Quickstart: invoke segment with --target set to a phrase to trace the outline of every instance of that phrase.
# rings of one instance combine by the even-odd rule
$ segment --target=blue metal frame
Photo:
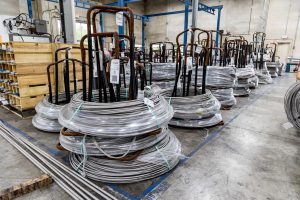
[[[184,25],[184,30],[187,30],[188,28],[188,19],[189,15],[188,17],[189,13],[189,0],[185,0],[185,10]],[[184,39],[183,43],[185,47],[187,43],[187,32],[185,32],[184,35]]]
[[[33,18],[33,14],[32,7],[31,0],[27,0],[28,12],[30,18]]]

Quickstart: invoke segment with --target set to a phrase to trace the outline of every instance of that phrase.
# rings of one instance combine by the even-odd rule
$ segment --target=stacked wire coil
[[[193,96],[179,97],[182,91],[179,87],[177,92],[178,96],[176,97],[171,97],[173,89],[166,89],[161,91],[161,93],[169,102],[172,106],[175,112],[173,117],[169,124],[174,126],[190,128],[201,128],[213,126],[218,124],[222,121],[222,117],[220,113],[220,106],[221,108],[220,102],[211,94],[210,90],[206,90],[206,94],[200,94]],[[194,91],[190,91],[191,94]]]
[[[38,129],[47,132],[54,132],[59,133],[62,126],[59,124],[58,119],[59,113],[63,106],[64,105],[57,105],[49,102],[49,96],[46,96],[43,100],[38,103],[35,108],[37,114],[33,117],[32,122],[33,126]],[[65,95],[61,94],[59,96],[60,101],[64,99],[65,99]]]
[[[255,74],[255,70],[254,70],[253,66],[249,65],[244,68],[237,68],[236,74],[237,76],[237,82],[234,88],[234,96],[247,96],[249,95],[251,91],[250,88],[254,88],[257,87],[258,83],[258,80]]]
[[[176,63],[151,63],[152,65],[152,84],[154,84],[160,87],[161,88],[165,89],[174,87],[175,82],[174,79],[176,72]],[[148,72],[150,72],[150,65],[147,65],[146,68]],[[150,80],[150,73],[146,73],[148,74],[148,75],[147,79]]]
[[[64,106],[59,115],[59,122],[65,127],[61,130],[60,139],[60,146],[69,151],[70,151],[70,163],[73,168],[84,176],[97,181],[113,183],[128,183],[141,181],[159,176],[167,172],[177,165],[181,157],[181,145],[177,138],[168,128],[168,124],[174,113],[173,109],[165,99],[154,90],[147,87],[145,90],[145,99],[125,101],[110,103],[88,102],[83,101],[81,93],[74,95],[69,105]],[[97,91],[95,94],[95,99],[97,99]]]
[[[300,130],[300,118],[299,120],[300,112],[300,83],[295,83],[290,87],[286,93],[284,100],[284,103],[285,111],[287,115],[287,117],[290,123],[292,123],[295,128],[297,128],[297,130]]]
[[[210,89],[212,94],[216,97],[221,104],[221,108],[224,109],[228,109],[235,105],[237,101],[236,100],[233,93],[233,88],[236,82],[236,69],[233,67],[210,66],[209,66],[207,68],[206,86]],[[197,86],[201,86],[202,82],[202,75],[203,69],[201,66],[198,70],[197,79],[198,79],[197,84]]]

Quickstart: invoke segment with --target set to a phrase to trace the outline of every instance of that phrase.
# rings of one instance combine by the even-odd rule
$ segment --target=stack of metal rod
[[[83,101],[82,93],[75,94],[68,105],[64,106],[59,115],[59,121],[64,127],[61,132],[60,137],[60,146],[70,152],[70,163],[72,167],[83,175],[97,181],[113,183],[128,183],[141,181],[159,176],[167,172],[177,165],[181,157],[181,147],[180,143],[174,134],[169,130],[167,125],[172,117],[174,113],[172,108],[167,101],[154,90],[147,88],[144,100],[134,100],[109,103],[89,102]],[[96,100],[98,93],[94,92]]]
[[[231,108],[234,105],[236,105],[236,100],[233,94],[233,88],[235,84],[236,80],[236,68],[232,67],[212,66],[208,66],[207,68],[207,72],[206,87],[210,89],[212,94],[218,99],[221,104],[221,107],[225,109]],[[203,67],[199,67],[198,72],[198,86],[202,86]]]

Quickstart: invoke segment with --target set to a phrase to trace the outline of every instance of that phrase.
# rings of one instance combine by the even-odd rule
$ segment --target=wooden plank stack
[[[37,103],[43,99],[49,92],[48,88],[47,67],[50,63],[54,62],[54,54],[56,49],[67,46],[73,46],[70,44],[58,44],[46,43],[24,42],[11,42],[7,43],[1,43],[2,49],[0,53],[0,87],[1,97],[7,99],[12,107],[20,111],[23,111],[33,109]],[[59,91],[64,92],[63,81],[63,64],[61,64],[59,68]],[[81,60],[81,55],[79,50],[71,50],[75,52],[69,56]],[[77,77],[77,83],[82,81],[82,73],[80,68],[78,68]],[[54,83],[54,71],[52,67],[51,72],[51,79]],[[72,68],[70,63],[70,78],[73,82]],[[82,84],[78,84],[78,88],[82,89]],[[60,53],[59,58],[63,58],[63,53]],[[71,91],[73,88],[73,84],[71,84]]]

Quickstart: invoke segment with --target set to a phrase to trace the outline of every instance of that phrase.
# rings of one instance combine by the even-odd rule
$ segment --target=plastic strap
[[[164,155],[159,149],[157,146],[155,146],[156,150],[157,150],[164,160],[169,170],[171,169],[170,165],[168,161]]]
[[[76,115],[78,113],[84,102],[85,101],[82,101],[79,106],[73,114],[71,118],[70,117],[69,122],[73,121],[72,120]]]
[[[86,136],[85,134],[82,140],[80,145],[81,153],[82,155],[83,153],[83,159],[80,163],[76,168],[75,170],[78,171],[82,164],[82,171],[81,175],[84,177],[86,176],[84,168],[85,168],[85,166],[87,159],[87,155],[85,143],[86,137]]]
[[[125,97],[128,101],[128,92],[129,88],[125,88]]]
[[[157,123],[157,127],[160,128],[161,128],[161,124],[156,115],[154,111],[151,109],[149,105],[147,105],[148,109],[151,113],[155,119]]]
[[[96,141],[94,136],[93,139],[95,145],[99,151],[103,153],[103,154],[109,158],[116,159],[120,159],[126,157],[131,150],[133,145],[136,140],[136,136],[135,136],[132,141],[129,148],[128,149],[124,154],[118,157],[113,157],[115,156],[110,155],[103,150],[99,145],[97,141]]]

